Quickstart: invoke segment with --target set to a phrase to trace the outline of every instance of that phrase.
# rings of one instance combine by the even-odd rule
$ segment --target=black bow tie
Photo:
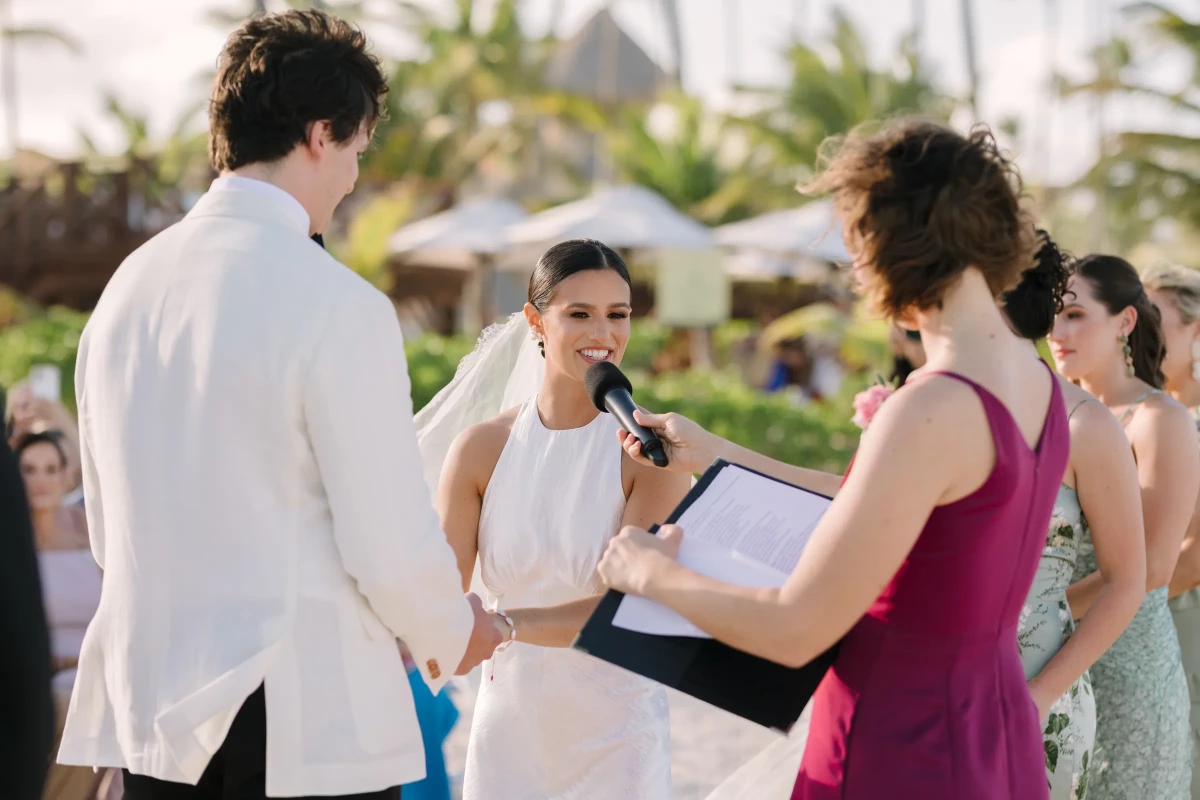
[[[322,234],[316,233],[311,236],[311,239],[323,248],[325,248]]]

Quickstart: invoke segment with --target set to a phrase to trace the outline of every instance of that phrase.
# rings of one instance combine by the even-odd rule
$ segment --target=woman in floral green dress
[[[1144,594],[1145,566],[1136,467],[1121,428],[1110,412],[1080,388],[1063,380],[1063,394],[1070,410],[1070,461],[1059,492],[1041,560],[1018,624],[1018,643],[1026,678],[1042,719],[1046,773],[1052,800],[1082,800],[1087,794],[1089,768],[1096,729],[1096,708],[1087,669],[1115,642],[1133,618]],[[1005,297],[1005,313],[1014,332],[1033,341],[1043,338],[1052,327],[1070,276],[1064,257],[1044,232],[1035,267],[1024,274],[1021,283]],[[1075,569],[1079,544],[1089,533],[1082,503],[1099,524],[1093,534],[1102,543],[1104,584],[1101,595],[1076,627],[1067,603],[1067,591]]]
[[[1067,303],[1049,339],[1060,375],[1077,381],[1116,414],[1137,462],[1146,558],[1146,594],[1133,621],[1119,639],[1090,670],[1097,709],[1097,741],[1089,764],[1088,787],[1091,800],[1186,800],[1190,797],[1192,764],[1189,730],[1189,700],[1179,644],[1167,604],[1167,590],[1200,490],[1200,455],[1194,422],[1184,407],[1161,392],[1163,344],[1160,314],[1147,295],[1135,269],[1124,260],[1111,256],[1090,256],[1079,261],[1071,278]],[[1084,528],[1068,602],[1074,615],[1084,614],[1079,631],[1100,595],[1107,545]],[[1084,511],[1094,530],[1100,520],[1081,494]]]
[[[1200,429],[1200,271],[1180,266],[1173,266],[1151,270],[1143,280],[1150,298],[1160,310],[1167,353],[1163,362],[1163,371],[1166,381],[1165,387],[1172,397],[1190,409]],[[1168,589],[1169,605],[1179,640],[1191,699],[1191,733],[1193,758],[1192,799],[1200,800],[1200,769],[1196,768],[1195,760],[1200,753],[1200,508],[1194,514]]]

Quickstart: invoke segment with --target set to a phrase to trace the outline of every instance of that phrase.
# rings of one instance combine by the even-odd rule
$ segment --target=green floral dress
[[[1179,643],[1167,604],[1167,591],[1166,587],[1147,593],[1136,615],[1124,633],[1090,670],[1097,712],[1097,734],[1087,778],[1090,800],[1187,800],[1190,796],[1192,762],[1189,729],[1189,700]],[[1098,569],[1090,533],[1085,525],[1082,534],[1073,583]]]
[[[1030,679],[1040,672],[1074,631],[1075,625],[1067,603],[1066,593],[1076,566],[1079,544],[1084,535],[1086,524],[1075,490],[1063,484],[1059,490],[1046,543],[1029,596],[1022,610],[1018,631],[1018,642],[1026,679]],[[1088,789],[1088,773],[1096,731],[1096,710],[1090,677],[1085,672],[1052,707],[1043,733],[1046,770],[1051,800],[1084,800]]]
[[[1200,755],[1200,588],[1195,588],[1175,598],[1169,602],[1182,653],[1184,671],[1187,679],[1191,701],[1190,712],[1191,736],[1194,765],[1196,757]],[[1200,770],[1194,766],[1190,796],[1195,800],[1200,800]],[[1193,409],[1193,414],[1200,430],[1200,409]]]

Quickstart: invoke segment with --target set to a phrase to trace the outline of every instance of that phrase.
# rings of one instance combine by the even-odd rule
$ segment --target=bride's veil
[[[451,445],[460,432],[473,425],[495,417],[503,411],[523,403],[539,392],[545,369],[545,362],[531,336],[527,321],[521,312],[512,315],[506,323],[493,325],[483,331],[474,350],[460,362],[454,378],[414,417],[425,479],[435,497],[443,465]]]
[[[519,312],[510,316],[506,323],[493,325],[483,331],[474,350],[461,361],[452,380],[414,418],[425,480],[435,498],[443,466],[451,446],[457,436],[468,427],[495,417],[503,411],[522,404],[539,392],[545,370],[544,359],[532,338],[525,316]],[[486,597],[477,560],[471,582],[471,590]]]

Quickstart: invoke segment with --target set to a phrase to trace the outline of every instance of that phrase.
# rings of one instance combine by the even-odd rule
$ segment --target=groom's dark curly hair
[[[371,131],[383,113],[387,84],[379,60],[367,50],[367,39],[360,30],[335,17],[319,11],[292,11],[250,18],[230,36],[221,52],[209,107],[211,165],[218,171],[233,170],[251,163],[278,161],[306,140],[313,122],[329,121],[334,140],[340,144],[350,142],[364,125]]]

